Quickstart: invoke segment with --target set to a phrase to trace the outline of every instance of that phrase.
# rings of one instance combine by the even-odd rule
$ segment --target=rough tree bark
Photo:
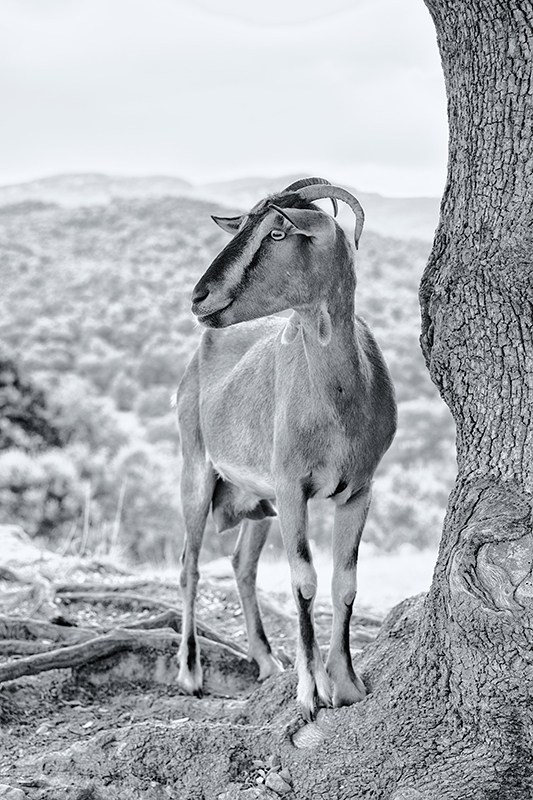
[[[531,181],[533,170],[533,100],[532,93],[533,3],[508,0],[425,0],[436,25],[448,94],[450,133],[448,180],[434,247],[421,285],[422,344],[430,372],[455,418],[457,429],[458,478],[450,502],[436,573],[420,634],[427,642],[428,662],[438,659],[445,667],[448,708],[474,743],[487,780],[494,780],[494,797],[530,797],[532,788],[533,582],[532,578],[533,406],[533,198]]]
[[[424,0],[435,22],[447,89],[450,132],[448,176],[435,243],[421,284],[422,346],[430,373],[456,420],[458,476],[449,504],[435,576],[414,641],[406,689],[417,674],[422,685],[414,692],[423,713],[439,723],[430,731],[416,725],[425,741],[421,755],[426,774],[412,766],[413,780],[405,782],[434,798],[531,798],[533,789],[533,729],[531,691],[533,684],[533,578],[532,574],[533,410],[533,99],[532,90],[533,4],[527,0]]]

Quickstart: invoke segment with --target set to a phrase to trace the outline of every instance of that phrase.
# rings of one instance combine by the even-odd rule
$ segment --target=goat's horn
[[[364,224],[364,212],[358,200],[348,191],[340,187],[329,184],[313,184],[302,187],[297,192],[302,198],[310,201],[325,198],[336,198],[343,201],[350,206],[354,213],[356,218],[356,222],[354,236],[356,249],[357,248]]]
[[[300,179],[292,183],[287,187],[283,191],[283,193],[297,191],[300,189],[310,185],[315,185],[319,184],[324,185],[331,185],[331,182],[325,179],[318,177],[311,177],[307,178]]]
[[[332,185],[328,180],[318,177],[310,177],[297,180],[284,189],[283,193],[295,192],[305,187],[313,185]],[[331,196],[331,199],[334,211],[334,216],[336,217],[338,213],[338,205],[335,198]]]

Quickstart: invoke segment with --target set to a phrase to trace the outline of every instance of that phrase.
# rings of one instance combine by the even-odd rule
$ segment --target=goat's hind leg
[[[358,550],[371,498],[371,491],[369,485],[359,492],[345,504],[336,508],[333,535],[333,570],[332,585],[333,623],[327,670],[333,685],[333,706],[349,705],[363,699],[367,693],[362,681],[353,669],[349,643],[350,632],[349,627],[357,587],[356,576]]]
[[[265,633],[257,600],[256,589],[257,567],[260,554],[267,538],[271,522],[269,517],[255,521],[246,519],[242,522],[232,561],[238,589],[247,629],[248,641],[248,657],[256,661],[259,667],[259,681],[261,681],[284,670],[281,663],[272,653],[270,645]]]

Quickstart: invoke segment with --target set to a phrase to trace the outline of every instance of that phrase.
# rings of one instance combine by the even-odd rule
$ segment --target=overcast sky
[[[104,172],[121,175],[173,175],[197,183],[255,175],[316,174],[369,191],[396,196],[439,195],[444,185],[447,132],[444,88],[433,24],[422,0],[115,0],[0,0],[0,185],[66,172]]]

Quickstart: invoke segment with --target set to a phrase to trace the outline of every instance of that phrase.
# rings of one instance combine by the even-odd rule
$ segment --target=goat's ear
[[[225,231],[228,233],[233,234],[237,233],[242,222],[243,218],[242,216],[236,217],[221,217],[212,215],[212,218],[215,223]]]
[[[279,212],[294,228],[294,233],[299,233],[308,236],[313,236],[317,234],[324,219],[332,218],[318,210],[291,208],[282,208],[272,204],[272,208]]]

